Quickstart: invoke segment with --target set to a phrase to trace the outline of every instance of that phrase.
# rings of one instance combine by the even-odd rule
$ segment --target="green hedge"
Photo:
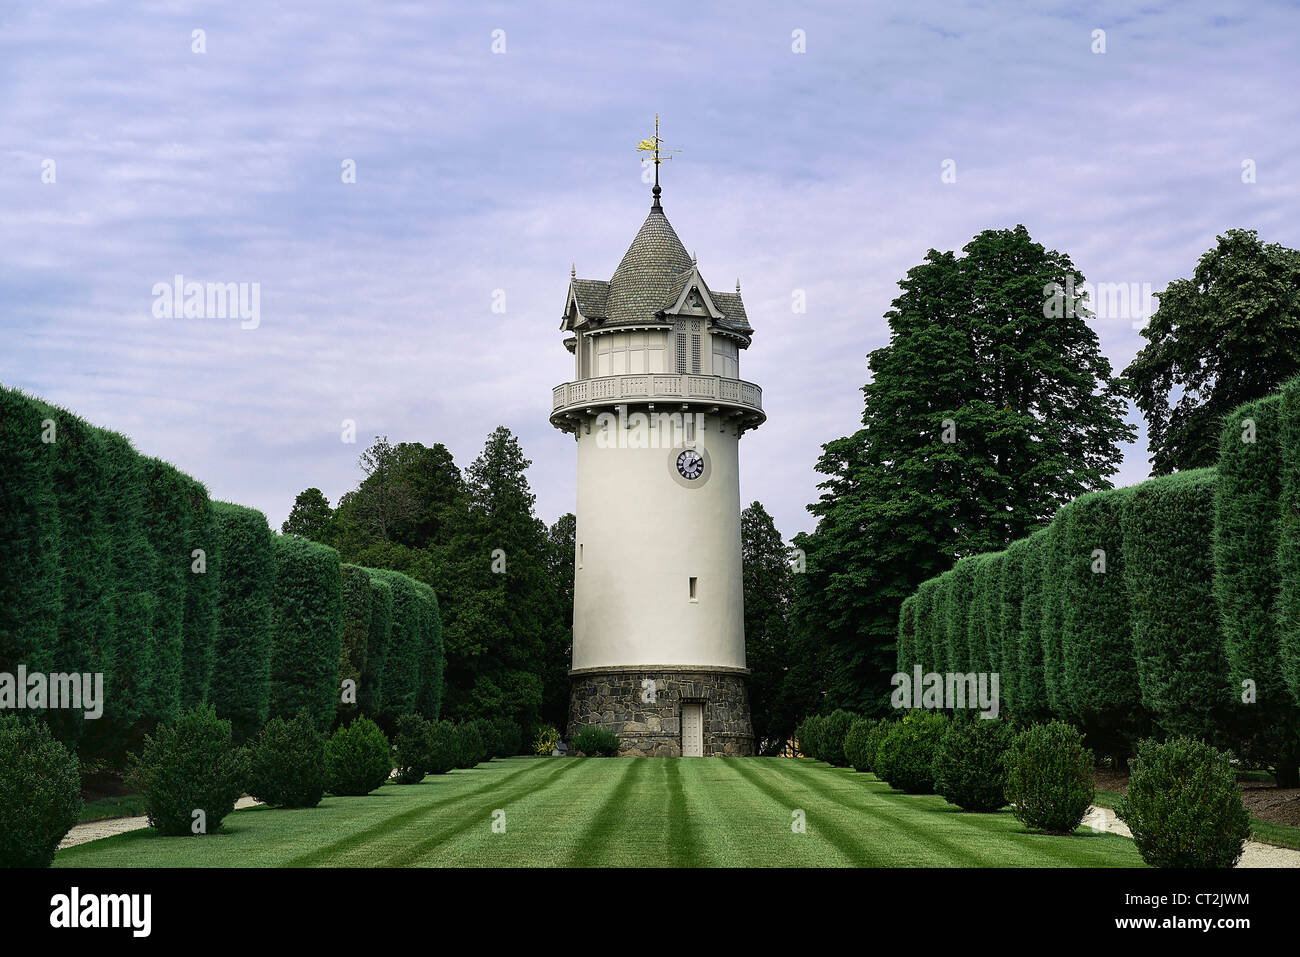
[[[924,672],[935,671],[941,661],[940,649],[942,633],[937,629],[935,609],[939,596],[939,580],[935,578],[922,583],[916,594],[913,615],[913,646],[915,650],[915,663],[921,665]]]
[[[1288,383],[1282,391],[1280,412],[1282,441],[1278,541],[1278,559],[1280,574],[1277,613],[1282,674],[1296,703],[1300,706],[1300,378]]]
[[[362,675],[366,667],[369,635],[374,611],[374,594],[369,569],[346,563],[341,565],[341,641],[338,674],[340,688],[345,680],[355,682],[357,693],[356,703],[344,703],[340,697],[337,707],[338,720],[345,722],[361,712],[360,703],[363,697]]]
[[[1213,559],[1214,469],[1197,469],[1147,481],[1131,489],[1123,514],[1123,540],[1134,649],[1142,702],[1167,733],[1210,737],[1228,703],[1227,664],[1213,590]]]
[[[918,595],[914,594],[903,600],[900,607],[898,628],[896,638],[896,672],[911,674],[913,664],[923,664],[917,653],[915,608],[917,604]]]
[[[421,684],[420,668],[423,656],[424,629],[421,618],[420,604],[426,600],[414,580],[401,573],[388,570],[374,570],[373,574],[392,586],[393,608],[390,636],[385,653],[380,683],[382,690],[380,714],[387,725],[395,725],[396,718],[402,714],[415,713]]]
[[[16,390],[0,387],[0,517],[0,656],[0,670],[13,674],[20,663],[43,671],[57,643],[61,602],[61,546],[59,505],[54,483],[54,449],[41,441],[45,414],[40,404]]]
[[[111,682],[105,657],[113,645],[112,589],[114,576],[111,531],[106,522],[106,497],[112,494],[103,441],[98,430],[66,411],[46,405],[45,414],[56,423],[57,442],[48,447],[53,458],[53,482],[61,524],[61,606],[57,618],[57,637],[46,660],[51,671],[70,673],[105,672],[106,691]],[[52,710],[45,715],[52,730],[63,741],[74,746],[88,727],[82,711]]]
[[[333,724],[340,696],[339,677],[342,618],[341,595],[341,562],[336,549],[296,535],[282,535],[275,538],[274,559],[274,616],[270,698],[270,714],[288,719],[305,708],[319,730],[328,730]]]
[[[1017,718],[1024,723],[1031,723],[1046,717],[1049,712],[1043,662],[1043,647],[1041,635],[1044,582],[1044,566],[1048,541],[1047,529],[1041,529],[1024,540],[1022,575],[1021,627],[1018,654],[1018,680],[1015,694],[1018,701]]]
[[[187,562],[185,600],[182,633],[181,707],[187,709],[207,700],[213,671],[218,621],[216,612],[219,571],[215,566],[218,536],[216,517],[205,485],[186,475],[187,539],[183,548],[183,561]]]
[[[1021,539],[1011,544],[1004,553],[1000,586],[1000,600],[998,625],[1000,650],[999,670],[1000,674],[999,687],[1002,709],[1009,714],[1015,714],[1019,701],[1020,666],[1019,662],[1025,563],[1028,546],[1028,539]]]
[[[361,686],[358,700],[362,713],[379,714],[382,709],[382,677],[391,638],[394,607],[393,588],[389,582],[367,569],[370,581],[371,599],[371,613],[366,645],[367,649],[365,665],[362,669]]]
[[[273,537],[263,512],[221,501],[212,504],[216,527],[219,570],[217,594],[217,630],[209,698],[220,717],[230,719],[236,740],[248,740],[259,732],[268,718],[273,617],[274,551]]]
[[[1069,505],[1060,509],[1047,529],[1042,554],[1042,575],[1040,640],[1042,647],[1042,667],[1047,706],[1054,715],[1064,716],[1067,712],[1063,681],[1062,637],[1064,590],[1063,566],[1065,562],[1064,528],[1069,519]]]
[[[946,669],[939,669],[957,673],[969,672],[969,656],[968,620],[975,593],[976,564],[968,559],[957,563],[951,571],[951,578],[944,593],[945,642],[947,650]]]
[[[1074,502],[1060,531],[1060,573],[1063,582],[1061,632],[1061,694],[1068,708],[1089,735],[1109,754],[1126,755],[1141,730],[1139,715],[1140,695],[1133,656],[1128,595],[1126,586],[1122,519],[1131,490],[1121,489],[1086,494]]]
[[[445,659],[440,611],[435,591],[430,585],[416,581],[416,587],[424,599],[421,605],[422,645],[421,650],[420,683],[416,704],[417,712],[430,720],[439,718],[443,694]]]

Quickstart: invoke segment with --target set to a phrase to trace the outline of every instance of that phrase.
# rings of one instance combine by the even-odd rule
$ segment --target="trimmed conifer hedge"
[[[1300,706],[1300,377],[1288,383],[1282,390],[1280,407],[1281,467],[1278,537],[1279,588],[1277,607],[1281,670],[1295,702]]]
[[[372,621],[374,598],[369,569],[346,563],[341,565],[341,642],[338,675],[340,686],[346,681],[356,682],[357,698],[355,703],[344,702],[340,694],[337,710],[339,720],[345,722],[357,714],[362,697],[362,674],[366,667],[368,639]]]
[[[1022,539],[1011,544],[1004,553],[1000,585],[998,630],[1000,650],[999,669],[999,688],[1002,707],[1008,714],[1014,714],[1018,706],[1020,673],[1019,661],[1025,561],[1028,540]]]
[[[342,619],[341,592],[341,564],[339,553],[333,548],[296,535],[280,535],[274,539],[274,617],[270,691],[270,714],[288,719],[305,709],[318,729],[324,731],[332,727],[340,697],[339,678]]]
[[[217,533],[216,518],[206,486],[194,479],[184,476],[186,482],[187,534],[182,552],[187,565],[184,612],[182,634],[181,709],[189,709],[208,699],[214,665],[217,630],[217,587],[219,572],[215,565]]]
[[[1049,713],[1043,663],[1043,648],[1041,635],[1045,556],[1048,539],[1046,528],[1035,532],[1025,539],[1022,570],[1021,628],[1018,648],[1017,717],[1027,723],[1042,719]]]
[[[1122,520],[1129,489],[1087,493],[1072,504],[1060,533],[1061,576],[1063,580],[1061,634],[1061,691],[1069,709],[1089,735],[1109,754],[1125,756],[1141,731],[1139,715],[1140,694],[1137,681],[1130,624],[1131,616],[1126,586]]]
[[[0,388],[0,515],[0,663],[0,669],[11,674],[21,662],[33,669],[44,669],[57,642],[61,601],[61,542],[58,498],[55,491],[53,448],[42,440],[44,413],[39,403],[14,389]]]
[[[391,638],[394,602],[392,584],[368,569],[371,593],[371,615],[367,638],[366,660],[362,669],[361,686],[358,698],[358,703],[363,714],[379,714],[382,708],[382,676]]]
[[[1069,518],[1069,505],[1060,509],[1047,529],[1042,554],[1042,575],[1040,640],[1042,647],[1043,676],[1048,708],[1053,714],[1065,716],[1067,709],[1062,680],[1062,634],[1064,587],[1063,567],[1064,563],[1063,529]]]
[[[255,736],[268,720],[273,614],[272,602],[275,568],[273,536],[263,512],[224,502],[213,502],[219,570],[217,594],[217,630],[209,698],[220,717],[230,719],[236,740],[248,740]]]
[[[1214,731],[1228,701],[1227,668],[1223,639],[1213,593],[1213,531],[1215,470],[1197,469],[1149,480],[1131,489],[1123,513],[1123,544],[1129,600],[1132,613],[1133,644],[1142,702],[1166,732],[1206,738]]]
[[[911,674],[913,663],[920,664],[915,641],[915,607],[918,595],[914,594],[904,599],[900,607],[898,628],[896,639],[896,672]]]
[[[421,606],[422,640],[422,653],[420,669],[420,683],[416,704],[416,711],[431,721],[439,716],[442,702],[445,659],[440,611],[435,591],[431,586],[417,581],[415,585],[423,598]]]

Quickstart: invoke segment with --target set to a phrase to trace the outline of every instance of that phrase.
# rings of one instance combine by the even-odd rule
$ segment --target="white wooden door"
[[[703,728],[702,703],[696,702],[687,702],[682,705],[681,727],[682,739],[682,757],[698,757],[703,756]]]

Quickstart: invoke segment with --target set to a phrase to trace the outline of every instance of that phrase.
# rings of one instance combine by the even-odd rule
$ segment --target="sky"
[[[548,424],[552,387],[573,377],[559,325],[572,263],[582,278],[608,279],[645,217],[650,199],[636,142],[652,133],[656,111],[666,145],[682,148],[662,173],[664,211],[713,289],[741,288],[755,336],[740,373],[763,388],[768,422],[742,439],[741,502],[762,501],[786,537],[812,528],[820,445],[859,428],[868,352],[888,342],[887,311],[900,279],[932,249],[959,249],[981,230],[1024,224],[1037,242],[1068,254],[1088,280],[1162,291],[1231,227],[1256,228],[1264,240],[1300,248],[1300,7],[1294,4],[974,3],[342,3],[66,3],[0,4],[0,380],[60,404],[204,481],[214,497],[261,508],[278,529],[299,491],[315,485],[333,502],[361,479],[356,458],[372,438],[447,445],[464,468],[498,424],[520,436],[542,519],[575,509],[576,447]],[[258,318],[159,316],[160,290],[175,278],[258,290]],[[1141,347],[1141,308],[1091,320],[1117,373]],[[1114,481],[1131,485],[1149,473],[1142,434]]]

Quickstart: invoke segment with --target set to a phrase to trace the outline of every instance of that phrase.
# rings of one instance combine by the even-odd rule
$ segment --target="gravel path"
[[[148,826],[147,816],[137,816],[102,820],[75,825],[67,834],[59,845],[60,849],[73,846],[143,828]],[[250,807],[260,803],[252,798],[245,796],[236,801],[236,809]]]
[[[1300,867],[1300,850],[1290,849],[1248,840],[1241,860],[1237,866],[1243,868],[1275,868]],[[1118,818],[1113,810],[1092,805],[1082,823],[1098,831],[1114,833],[1131,839],[1132,833],[1125,823]]]

